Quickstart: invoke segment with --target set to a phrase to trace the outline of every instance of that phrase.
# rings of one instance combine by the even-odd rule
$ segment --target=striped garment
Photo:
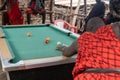
[[[106,25],[106,26],[99,28],[95,34],[88,32],[83,33],[78,39],[79,48],[78,49],[78,57],[77,57],[75,66],[72,73],[74,78],[74,80],[120,80],[120,74],[118,73],[93,73],[95,72],[87,73],[82,73],[86,70],[90,68],[101,68],[106,69],[106,68],[110,69],[108,68],[116,69],[120,69],[120,42],[117,37],[112,30],[111,26],[110,25]]]

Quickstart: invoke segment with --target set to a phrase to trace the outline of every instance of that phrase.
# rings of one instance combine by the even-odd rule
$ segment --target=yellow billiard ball
[[[30,37],[31,35],[30,31],[29,33],[28,31],[27,36]]]
[[[49,37],[45,39],[45,42],[46,44],[50,42],[50,38]]]
[[[48,38],[45,39],[49,41],[50,41],[50,40],[49,36]]]

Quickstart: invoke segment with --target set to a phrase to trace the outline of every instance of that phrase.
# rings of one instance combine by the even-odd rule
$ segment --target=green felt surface
[[[62,55],[60,54],[62,53],[56,50],[55,49],[57,45],[58,40],[59,41],[64,44],[69,45],[73,42],[76,38],[69,36],[65,33],[53,28],[53,27],[48,26],[50,27],[43,25],[45,26],[30,26],[14,27],[6,27],[2,28],[4,34],[7,42],[8,42],[9,47],[11,50],[11,54],[15,55],[14,56],[14,59],[11,61],[16,62],[20,60],[23,60],[34,59],[50,57],[58,56]],[[50,42],[47,44],[44,42],[47,37],[50,37]],[[31,37],[28,37],[27,34],[29,32],[31,33]]]

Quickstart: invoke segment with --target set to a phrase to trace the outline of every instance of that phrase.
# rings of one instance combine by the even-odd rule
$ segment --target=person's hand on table
[[[57,45],[56,50],[58,50],[64,53],[67,47],[65,46],[58,46]]]
[[[64,45],[59,45],[56,47],[56,51],[57,50],[61,51],[64,56],[69,57],[74,56],[72,55],[77,54],[78,47],[77,40],[76,38],[76,40],[72,42],[72,44],[68,46],[66,45],[62,46]]]
[[[72,55],[68,55],[69,51],[68,52],[68,47],[66,46],[58,46],[57,45],[56,50],[61,51],[63,56],[70,57]]]

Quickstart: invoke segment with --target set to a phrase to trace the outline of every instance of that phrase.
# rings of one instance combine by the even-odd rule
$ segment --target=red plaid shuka
[[[7,4],[10,6],[7,6],[11,9],[7,11],[8,17],[9,15],[9,20],[12,25],[16,25],[23,24],[24,23],[24,19],[22,14],[19,8],[18,1],[16,0],[7,0]]]
[[[95,72],[89,73],[81,73],[84,72],[86,69],[91,68],[105,68],[103,69],[107,68],[120,69],[120,42],[117,37],[112,30],[111,26],[110,25],[106,25],[106,26],[99,28],[97,32],[95,34],[88,32],[83,33],[78,39],[79,48],[78,51],[78,57],[77,57],[75,66],[72,73],[74,78],[74,80],[120,80],[120,74],[118,73],[93,73]]]

